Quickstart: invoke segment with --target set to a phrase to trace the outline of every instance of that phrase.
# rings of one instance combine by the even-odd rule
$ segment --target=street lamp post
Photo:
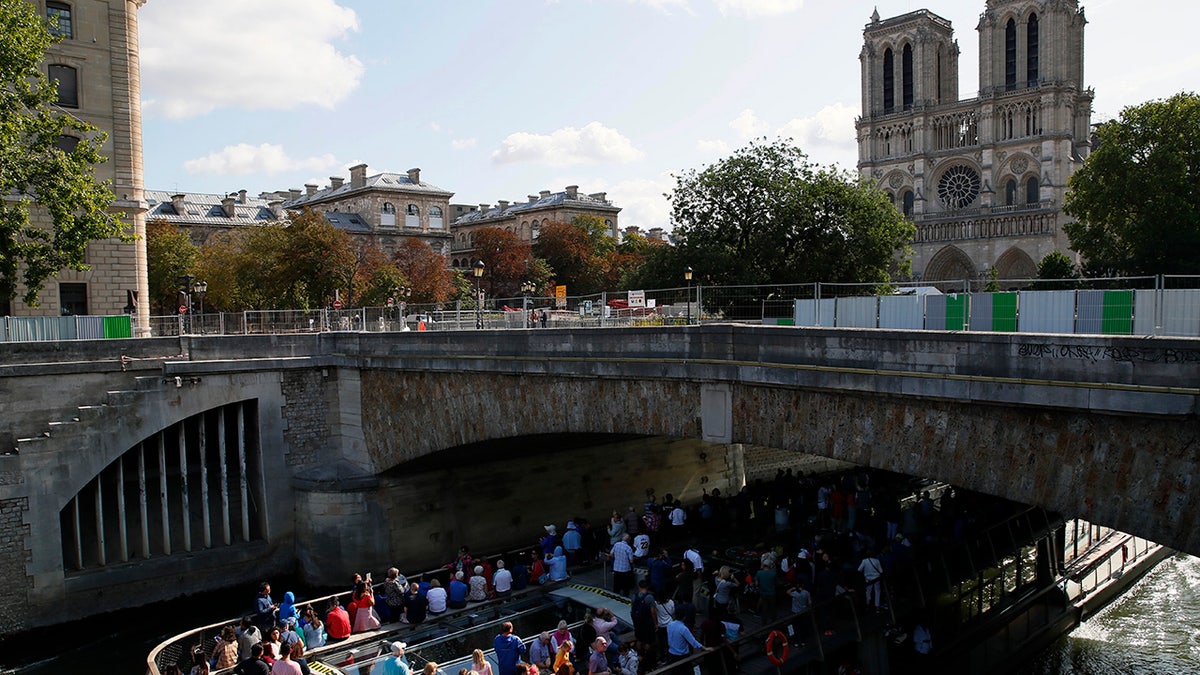
[[[412,289],[406,286],[402,286],[395,289],[393,292],[398,310],[399,322],[403,323],[402,329],[407,326],[406,319],[406,311],[408,299],[411,297]]]
[[[481,281],[485,267],[483,260],[477,260],[473,267],[473,272],[475,280],[476,329],[480,331],[483,327],[483,314],[482,309],[483,299],[481,287]]]
[[[180,290],[180,334],[187,332],[187,315],[191,313],[191,301],[192,285],[195,277],[188,275],[182,275],[177,278]]]
[[[521,290],[523,294],[523,303],[522,307],[524,316],[528,327],[534,327],[533,322],[529,317],[529,311],[530,297],[536,287],[532,282],[526,281],[521,284]]]
[[[687,325],[691,326],[691,285],[693,274],[693,269],[689,266],[684,269],[685,280],[687,284],[687,296],[686,300],[687,304]]]
[[[204,281],[197,281],[193,284],[192,289],[196,296],[198,296],[199,302],[200,331],[203,335],[204,329],[204,310],[204,297],[207,291],[208,284]]]

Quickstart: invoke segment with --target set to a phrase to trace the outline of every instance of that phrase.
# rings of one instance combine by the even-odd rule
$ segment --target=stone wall
[[[312,466],[327,447],[330,434],[328,392],[320,370],[293,370],[284,372],[282,376],[281,391],[284,400],[283,415],[285,421],[284,440],[287,451],[285,458],[287,466],[297,468]]]
[[[0,577],[5,581],[0,586],[0,634],[12,633],[29,625],[29,602],[26,593],[33,584],[33,579],[27,574],[25,566],[32,556],[27,544],[31,526],[24,521],[28,507],[28,498],[0,499]]]

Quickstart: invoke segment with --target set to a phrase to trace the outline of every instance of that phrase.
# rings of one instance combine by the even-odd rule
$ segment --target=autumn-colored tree
[[[525,280],[533,255],[530,245],[521,241],[517,234],[495,227],[485,227],[475,230],[473,238],[476,250],[475,259],[484,261],[485,273],[483,279],[489,297],[515,297],[519,295],[521,283]]]
[[[398,271],[407,282],[397,285],[410,287],[413,293],[407,300],[412,303],[445,303],[455,296],[455,272],[447,268],[445,257],[434,251],[427,243],[412,237],[406,237],[393,255],[393,260]]]
[[[286,299],[294,308],[316,308],[328,306],[335,298],[335,291],[350,292],[358,262],[352,239],[348,233],[335,227],[318,214],[307,209],[302,213],[292,217],[287,229],[284,272],[290,280]]]
[[[192,274],[199,257],[199,248],[192,244],[187,233],[164,221],[149,221],[146,226],[148,266],[148,276],[151,311],[160,314],[173,313],[178,299],[179,285],[178,281],[181,276]]]
[[[388,298],[393,297],[397,288],[409,286],[407,279],[393,260],[387,256],[386,252],[371,242],[356,242],[356,267],[348,296],[351,305],[368,307],[385,305]]]
[[[536,245],[536,252],[539,257],[545,259],[553,270],[557,284],[568,286],[568,292],[574,295],[596,293],[611,287],[613,265],[618,262],[616,255],[616,243],[602,219],[594,216],[582,215],[573,219],[570,223],[552,222],[543,226]]]

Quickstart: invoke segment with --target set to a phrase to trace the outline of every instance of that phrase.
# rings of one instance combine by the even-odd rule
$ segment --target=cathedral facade
[[[979,96],[960,100],[958,93],[958,48],[950,21],[923,9],[885,20],[875,13],[864,30],[864,46],[860,56],[862,72],[862,116],[856,121],[860,173],[874,180],[916,226],[912,265],[913,279],[929,282],[985,278],[992,274],[1007,280],[1036,278],[1037,262],[1056,249],[1072,256],[1063,227],[1066,218],[1061,210],[1069,176],[1082,165],[1090,146],[1092,91],[1083,85],[1084,14],[1076,0],[987,0],[979,21]]]

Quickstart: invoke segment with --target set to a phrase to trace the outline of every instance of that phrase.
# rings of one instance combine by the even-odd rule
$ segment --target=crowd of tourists
[[[963,536],[994,502],[978,503],[975,495],[895,493],[889,485],[877,491],[868,470],[832,476],[793,475],[789,469],[769,481],[756,481],[731,496],[705,491],[700,503],[687,508],[669,493],[660,501],[650,489],[643,504],[615,510],[602,528],[581,517],[542,527],[535,546],[500,559],[475,558],[465,545],[440,574],[410,578],[391,567],[378,593],[370,574],[356,575],[345,607],[335,595],[325,607],[297,606],[291,591],[277,604],[267,583],[260,586],[253,613],[223,630],[212,653],[195,652],[192,675],[231,667],[240,674],[309,675],[305,652],[393,622],[415,625],[470,604],[505,598],[530,586],[566,581],[575,566],[602,561],[612,568],[612,591],[631,599],[632,636],[622,642],[613,615],[603,608],[593,610],[578,636],[572,636],[563,622],[525,645],[508,631],[495,639],[499,671],[493,674],[480,652],[471,673],[502,675],[528,672],[635,675],[706,649],[712,658],[733,659],[727,642],[741,630],[739,613],[748,612],[767,624],[790,615],[792,643],[800,644],[814,621],[805,613],[842,595],[871,610],[882,611],[898,590],[886,581],[907,574],[920,547]],[[741,551],[736,563],[717,550],[702,556],[691,528],[708,533],[736,532],[761,544]],[[393,654],[381,660],[392,672],[410,672],[403,656],[404,643],[392,643]],[[827,636],[836,631],[831,612],[817,612],[817,628]],[[920,627],[926,653],[930,642],[927,625]],[[390,669],[404,661],[404,671]],[[445,585],[436,576],[450,577]]]

